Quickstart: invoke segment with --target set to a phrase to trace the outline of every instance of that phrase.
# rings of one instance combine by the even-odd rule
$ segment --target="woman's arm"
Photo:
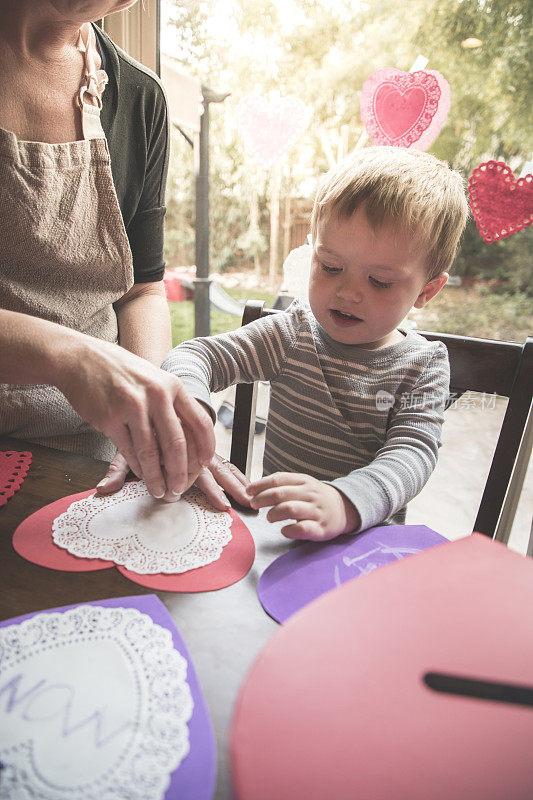
[[[156,432],[168,478],[168,488],[179,493],[188,485],[185,427],[194,441],[198,462],[208,463],[214,454],[214,434],[209,416],[187,393],[178,379],[123,348],[42,319],[0,309],[0,381],[13,384],[47,384],[55,386],[63,393],[80,416],[111,439],[127,459],[131,467],[145,478],[151,494],[163,496],[167,487],[161,471],[159,454],[154,436]],[[142,346],[155,352],[157,345],[146,343]]]
[[[171,331],[170,316],[163,281],[135,284],[130,291],[114,305],[118,320],[119,342],[121,346],[159,366],[171,347]],[[174,483],[181,450],[180,442],[169,439],[158,443],[152,439],[153,448],[149,458],[154,470],[158,467],[162,454],[167,474],[166,500],[174,499],[170,487]],[[111,463],[105,477],[98,485],[99,494],[110,494],[122,488],[129,466],[122,454],[118,453]],[[193,431],[181,421],[187,449],[187,485],[191,485],[201,470],[201,465],[198,461]],[[146,479],[144,473],[136,471],[139,477]]]
[[[119,343],[122,347],[144,358],[159,367],[172,346],[170,314],[168,308],[163,281],[135,284],[114,306],[118,321]]]

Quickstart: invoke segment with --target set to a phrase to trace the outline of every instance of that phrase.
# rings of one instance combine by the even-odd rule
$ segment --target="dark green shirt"
[[[104,91],[101,122],[108,141],[113,179],[133,257],[134,277],[135,284],[162,280],[165,264],[163,257],[163,225],[165,210],[165,192],[168,164],[169,142],[169,129],[166,98],[161,84],[156,75],[126,54],[101,30],[95,27],[99,51],[102,58],[102,67],[108,73],[109,81]]]

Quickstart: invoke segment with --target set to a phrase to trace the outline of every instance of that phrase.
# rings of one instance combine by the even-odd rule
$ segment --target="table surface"
[[[217,742],[218,770],[215,800],[233,799],[228,766],[228,735],[234,703],[246,673],[259,652],[278,626],[262,609],[256,591],[258,579],[268,564],[292,546],[278,534],[281,524],[269,525],[263,512],[258,515],[239,511],[254,537],[256,546],[256,558],[248,575],[236,584],[217,591],[191,594],[154,592],[129,581],[115,569],[80,573],[59,572],[35,565],[18,556],[11,544],[13,531],[26,517],[46,505],[65,496],[93,488],[106,472],[107,463],[6,437],[0,437],[0,450],[32,451],[33,460],[22,487],[0,509],[0,616],[1,620],[44,609],[106,598],[155,593],[168,609],[189,650],[212,718]]]

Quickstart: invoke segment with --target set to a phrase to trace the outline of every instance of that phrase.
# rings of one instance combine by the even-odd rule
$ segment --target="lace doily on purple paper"
[[[163,800],[171,776],[189,751],[188,722],[192,715],[193,701],[186,678],[188,662],[174,649],[170,632],[136,609],[80,606],[66,611],[35,615],[26,621],[0,629],[0,758],[3,765],[0,798],[8,800]]]
[[[74,555],[86,558],[98,558],[114,562],[140,574],[181,573],[212,563],[220,557],[223,547],[231,541],[232,518],[228,513],[213,510],[200,490],[192,489],[176,503],[168,504],[152,499],[143,481],[135,481],[126,484],[118,493],[104,497],[92,496],[75,502],[53,522],[52,533],[54,543]]]

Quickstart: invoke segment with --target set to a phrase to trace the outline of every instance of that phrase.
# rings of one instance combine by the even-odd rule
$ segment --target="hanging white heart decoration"
[[[261,96],[250,95],[242,98],[237,107],[237,125],[247,151],[265,168],[269,168],[279,160],[295,143],[299,139],[307,124],[309,116],[308,108],[298,97],[289,95],[272,102]]]

